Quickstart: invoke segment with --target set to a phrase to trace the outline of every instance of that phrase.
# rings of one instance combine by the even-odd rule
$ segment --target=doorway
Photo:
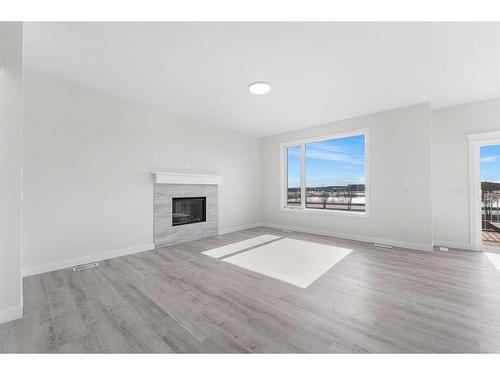
[[[493,132],[489,133],[469,135],[470,149],[470,197],[471,241],[474,248],[480,250],[500,252],[500,132]]]

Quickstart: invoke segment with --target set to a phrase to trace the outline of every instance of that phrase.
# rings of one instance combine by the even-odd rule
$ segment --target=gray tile
[[[178,243],[195,240],[209,236],[218,235],[218,187],[214,185],[199,185],[159,184],[155,184],[154,189],[154,241],[155,245]],[[172,197],[188,197],[190,196],[203,196],[207,197],[206,204],[206,223],[200,224],[197,223],[173,227],[172,224]]]

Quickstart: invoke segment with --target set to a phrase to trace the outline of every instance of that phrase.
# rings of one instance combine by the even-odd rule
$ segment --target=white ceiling
[[[201,120],[207,123],[239,130],[262,136],[325,123],[417,103],[430,102],[436,108],[500,96],[500,23],[238,23],[26,23],[25,28],[25,61],[26,67],[52,76],[173,113]],[[253,81],[269,81],[274,88],[268,95],[251,95],[246,86]]]

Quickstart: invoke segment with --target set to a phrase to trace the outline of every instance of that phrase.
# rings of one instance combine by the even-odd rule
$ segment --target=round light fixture
[[[252,94],[261,95],[269,93],[271,90],[271,86],[269,83],[263,82],[253,82],[255,83],[251,83],[248,87],[248,89]]]

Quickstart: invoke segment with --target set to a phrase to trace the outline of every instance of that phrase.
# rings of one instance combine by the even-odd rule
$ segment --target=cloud
[[[493,155],[495,156],[489,156],[483,157],[479,160],[483,163],[491,163],[496,161],[498,157],[498,155]]]
[[[360,165],[364,164],[364,155],[360,153],[347,152],[344,148],[336,146],[326,143],[312,143],[307,145],[306,152],[306,157],[308,158],[324,160],[337,161],[353,164]]]

